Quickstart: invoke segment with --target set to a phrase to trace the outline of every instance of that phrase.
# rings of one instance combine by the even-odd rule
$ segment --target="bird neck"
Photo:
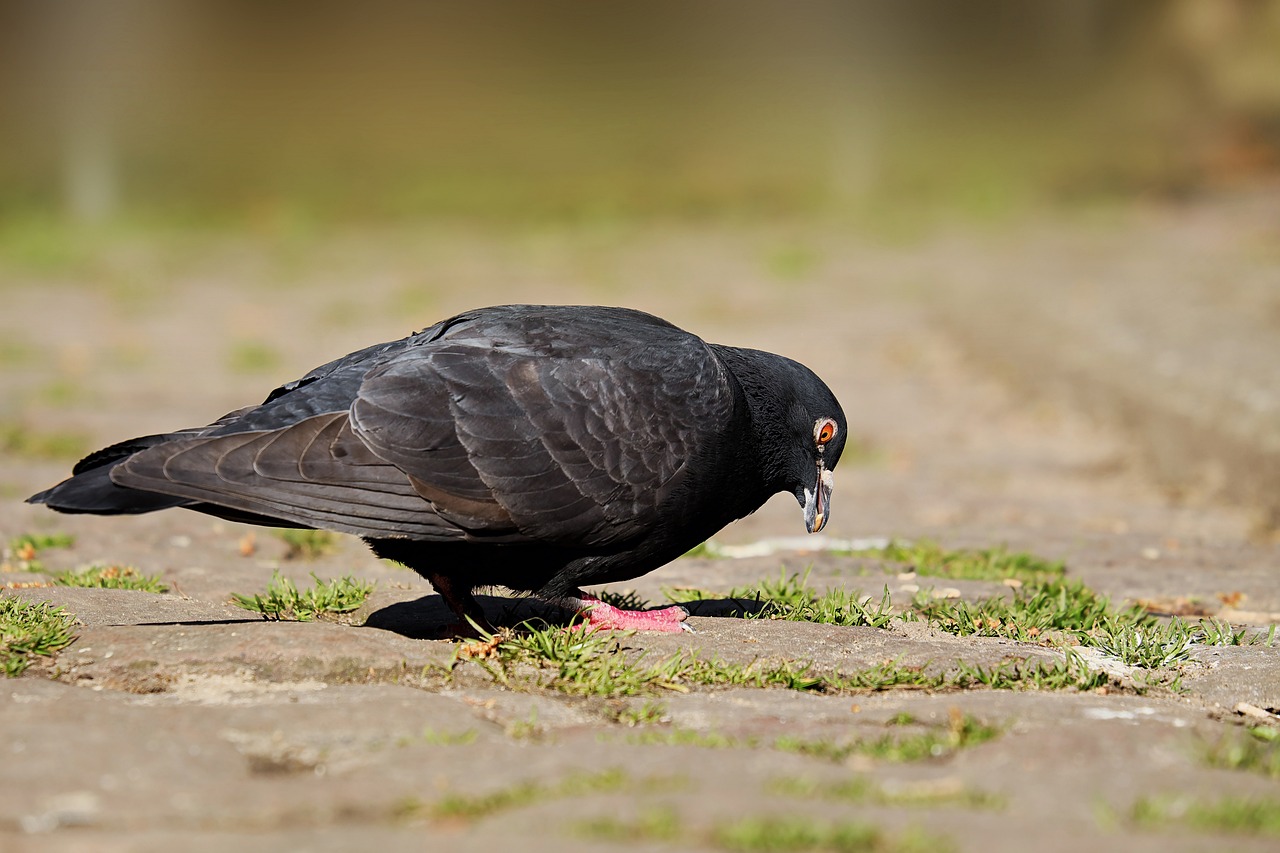
[[[744,476],[756,481],[769,495],[786,490],[790,453],[785,435],[786,426],[790,421],[794,398],[788,391],[793,380],[787,367],[792,363],[787,359],[768,352],[718,345],[711,345],[741,389],[741,402],[748,415],[748,426],[739,441],[747,445],[736,456],[742,465],[750,465],[752,470],[739,472]]]

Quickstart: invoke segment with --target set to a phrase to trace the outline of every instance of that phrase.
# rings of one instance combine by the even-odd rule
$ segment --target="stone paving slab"
[[[833,696],[738,688],[611,699],[502,687],[471,664],[444,678],[457,646],[439,638],[451,617],[425,581],[341,537],[331,554],[295,560],[273,534],[177,511],[133,518],[59,517],[18,501],[66,473],[68,462],[5,449],[0,456],[0,533],[68,532],[76,544],[39,554],[50,571],[103,562],[136,566],[171,586],[167,594],[52,588],[5,589],[3,594],[55,601],[77,617],[77,641],[56,658],[0,685],[0,850],[486,850],[715,849],[712,827],[755,815],[872,823],[891,835],[916,826],[957,850],[1272,850],[1276,839],[1136,826],[1128,817],[1140,798],[1166,795],[1209,804],[1229,795],[1277,800],[1280,783],[1266,775],[1208,766],[1206,751],[1280,707],[1280,650],[1262,647],[1200,649],[1181,673],[1186,692],[891,691]],[[654,230],[623,233],[585,252],[573,238],[496,245],[494,238],[440,232],[392,242],[335,238],[292,272],[296,287],[272,288],[279,269],[260,247],[245,246],[231,276],[216,253],[126,263],[147,304],[117,302],[94,278],[49,284],[0,268],[10,310],[0,316],[0,336],[39,357],[0,373],[0,418],[44,432],[83,431],[90,445],[207,420],[340,353],[484,301],[624,302],[665,315],[713,340],[773,349],[818,365],[846,406],[858,448],[838,470],[830,537],[936,539],[948,547],[1007,546],[1066,561],[1068,575],[1113,598],[1266,626],[1280,613],[1277,544],[1257,537],[1254,515],[1151,483],[1141,442],[1083,419],[1052,397],[1011,391],[934,323],[949,305],[934,298],[962,276],[989,273],[1009,287],[1039,243],[1003,247],[953,240],[906,248],[858,245],[839,234]],[[728,661],[789,660],[845,671],[892,661],[939,668],[1063,654],[1034,644],[951,637],[910,622],[881,630],[737,619],[738,603],[717,598],[691,606],[693,634],[622,638],[623,646],[654,658],[691,650]],[[744,559],[685,559],[615,588],[661,603],[664,587],[692,587],[716,593],[806,571],[815,587],[841,586],[878,597],[886,586],[898,608],[927,586],[972,599],[1007,591],[1000,583],[914,578],[863,557],[787,550]],[[347,623],[268,623],[229,604],[231,595],[262,592],[276,570],[300,585],[349,574],[375,582],[375,594]],[[842,761],[785,750],[779,738],[839,745],[899,733],[900,713],[916,719],[904,732],[944,732],[957,712],[999,729],[996,738],[949,755],[902,764],[853,754]],[[889,793],[981,791],[1001,799],[1001,808],[846,801],[827,794],[858,778]],[[674,843],[632,836],[623,842],[582,835],[583,820],[635,817],[669,808],[683,826]],[[720,535],[726,545],[795,536],[802,528],[795,500],[783,496]],[[469,820],[432,815],[445,796],[507,793],[533,780],[539,794]],[[281,354],[280,375],[243,375],[228,368],[228,346],[263,337]],[[779,283],[759,252],[800,241],[821,258],[810,275]],[[505,624],[564,615],[526,599],[483,597],[489,617]],[[326,259],[351,250],[363,257],[362,311],[350,311],[352,281],[332,274]],[[398,294],[426,292],[430,315],[407,321]],[[658,722],[629,728],[618,713],[656,702]],[[808,780],[814,794],[779,793],[784,779]],[[42,575],[3,572],[0,585],[38,582]],[[1071,272],[1037,265],[1045,289]],[[734,282],[733,299],[690,283]],[[616,769],[615,787],[580,782]],[[468,281],[476,288],[432,290],[432,282]],[[1240,701],[1263,710],[1260,718],[1236,714]],[[1158,230],[1143,226],[1142,245],[1158,242]],[[592,272],[610,271],[604,292]]]
[[[1009,728],[1000,738],[943,761],[909,765],[842,766],[818,759],[754,747],[700,748],[632,745],[623,731],[602,741],[597,727],[559,728],[534,740],[504,736],[482,716],[485,703],[404,688],[302,687],[250,705],[97,694],[58,684],[23,679],[6,697],[5,718],[21,728],[24,765],[50,767],[47,777],[4,782],[0,823],[33,832],[63,826],[69,835],[131,832],[143,826],[214,833],[276,830],[305,838],[319,826],[368,826],[372,839],[399,824],[387,843],[412,844],[415,835],[476,845],[517,842],[520,827],[532,819],[557,841],[575,850],[573,825],[589,816],[626,815],[647,808],[672,808],[694,824],[736,819],[745,812],[851,818],[868,813],[867,807],[776,795],[769,786],[782,778],[807,778],[822,788],[869,770],[884,789],[904,791],[975,786],[1008,802],[998,815],[1007,832],[1035,832],[1053,850],[1088,839],[1146,850],[1143,837],[1097,828],[1097,811],[1146,790],[1254,794],[1272,789],[1262,780],[1198,768],[1193,756],[1208,721],[1187,707],[1123,697],[967,693],[963,697],[880,695],[858,700],[856,712],[847,697],[807,697],[780,707],[778,691],[740,691],[673,698],[673,723],[709,725],[699,730],[767,740],[800,718],[804,735],[883,732],[889,715],[907,707],[924,720],[945,719],[956,703],[983,719],[1005,721]],[[430,801],[449,793],[480,795],[534,778],[548,783],[616,767],[637,783],[636,792],[589,794],[511,810],[503,819],[453,825],[402,814],[405,802]],[[953,836],[984,832],[984,815],[953,806],[924,809],[890,808],[888,826],[922,825]],[[125,731],[142,715],[153,721],[141,754],[122,736],[105,741],[82,726],[79,738],[68,723],[96,715],[95,729]],[[421,733],[424,718],[435,730],[476,731],[476,739],[462,746],[433,743]],[[60,785],[57,769],[73,754],[79,763],[76,786]],[[984,849],[1016,849],[1025,842],[987,837]],[[1185,839],[1164,837],[1168,849],[1203,849]],[[1243,842],[1237,849],[1267,849]]]
[[[1256,510],[1261,528],[1280,528],[1280,414],[1280,314],[1277,299],[1280,271],[1274,253],[1280,198],[1274,185],[1185,208],[1143,211],[1122,229],[1040,227],[993,263],[954,265],[958,272],[938,293],[946,301],[945,322],[961,336],[968,351],[1031,394],[1062,398],[1137,436],[1149,471],[1175,489],[1223,494]]]
[[[750,813],[812,814],[815,819],[856,819],[869,807],[788,799],[781,811],[771,786],[783,778],[804,778],[826,787],[863,774],[887,790],[978,789],[1004,800],[1000,821],[1009,830],[1121,843],[1097,818],[1107,804],[1121,813],[1139,792],[1256,796],[1275,788],[1263,778],[1202,768],[1196,755],[1225,733],[1221,722],[1237,700],[1274,704],[1280,697],[1280,650],[1254,648],[1210,649],[1204,667],[1187,668],[1188,694],[1181,696],[896,691],[850,696],[821,696],[778,690],[733,689],[662,696],[664,723],[652,732],[692,732],[718,747],[636,742],[647,733],[608,722],[620,703],[506,690],[475,677],[425,688],[410,669],[451,660],[453,643],[409,639],[385,630],[336,624],[208,621],[183,624],[88,627],[61,660],[64,683],[28,678],[11,682],[0,706],[11,760],[24,769],[0,785],[0,827],[26,834],[91,829],[126,834],[144,828],[205,833],[310,831],[315,824],[401,826],[386,843],[412,845],[414,830],[479,846],[519,841],[517,828],[533,812],[574,850],[574,827],[586,819],[670,808],[692,825],[705,827]],[[1056,653],[1026,644],[977,639],[961,641],[911,622],[887,630],[693,616],[696,634],[631,637],[622,641],[655,657],[690,649],[728,661],[813,660],[817,668],[848,671],[893,659],[920,665],[956,658],[979,664]],[[954,708],[1002,729],[999,738],[941,761],[899,765],[856,758],[841,764],[769,748],[779,736],[830,742],[883,737],[893,716],[908,712],[925,725],[944,726]],[[626,794],[586,793],[454,827],[405,808],[407,803],[428,805],[448,794],[479,796],[537,779],[552,787],[569,778],[616,768],[635,781]],[[921,826],[950,837],[981,831],[982,817],[953,806],[927,810],[890,808],[885,826]],[[122,596],[153,599],[145,593],[80,590],[23,590],[24,595],[72,593],[103,606]],[[1016,849],[987,838],[983,849]],[[1123,837],[1138,850],[1147,840]]]

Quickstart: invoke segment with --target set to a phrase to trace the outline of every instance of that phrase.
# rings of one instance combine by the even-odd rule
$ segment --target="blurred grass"
[[[7,130],[0,185],[0,270],[50,277],[102,273],[102,253],[131,240],[193,232],[244,233],[273,246],[283,270],[338,228],[394,222],[446,221],[493,228],[566,226],[585,231],[644,221],[743,223],[823,220],[882,240],[905,241],[952,222],[1002,226],[1035,211],[1185,198],[1223,186],[1247,184],[1280,168],[1280,2],[1019,4],[1014,15],[1006,2],[876,4],[817,1],[798,11],[768,3],[644,4],[412,4],[359,11],[337,3],[308,4],[302,28],[294,4],[184,4],[164,12],[74,1],[0,22],[0,87],[0,109],[25,118]],[[765,266],[780,283],[802,278],[821,266],[821,257],[800,243],[765,255]],[[117,269],[110,285],[125,300],[137,287]]]
[[[257,374],[270,373],[279,369],[283,360],[277,349],[264,341],[254,340],[241,340],[232,344],[227,357],[228,368],[234,373],[243,374]]]
[[[77,431],[36,430],[21,422],[0,422],[0,452],[9,453],[19,457],[37,459],[74,461],[86,455],[91,448],[91,442],[87,434]]]

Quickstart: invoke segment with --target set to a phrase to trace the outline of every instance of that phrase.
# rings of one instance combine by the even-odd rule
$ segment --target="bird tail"
[[[27,503],[48,505],[51,509],[66,513],[82,513],[108,515],[139,514],[169,508],[189,505],[194,503],[187,499],[119,486],[110,479],[110,471],[117,464],[137,452],[172,439],[173,434],[161,434],[132,439],[97,451],[78,462],[73,469],[73,476],[54,486],[29,497]]]

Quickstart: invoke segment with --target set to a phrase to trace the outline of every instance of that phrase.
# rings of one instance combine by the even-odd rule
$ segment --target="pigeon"
[[[834,470],[846,441],[846,417],[832,392],[810,369],[786,357],[756,350],[712,344],[655,316],[632,309],[594,306],[507,305],[467,311],[406,338],[357,350],[271,391],[262,404],[234,411],[206,426],[134,438],[92,453],[74,466],[71,477],[27,500],[62,512],[125,516],[179,506],[238,522],[280,527],[324,529],[361,536],[378,556],[402,563],[426,578],[463,623],[492,630],[472,592],[494,586],[531,594],[576,611],[591,628],[680,632],[688,612],[679,606],[631,611],[612,606],[581,588],[639,577],[682,555],[781,491],[796,496],[808,532],[819,532],[829,519]]]

